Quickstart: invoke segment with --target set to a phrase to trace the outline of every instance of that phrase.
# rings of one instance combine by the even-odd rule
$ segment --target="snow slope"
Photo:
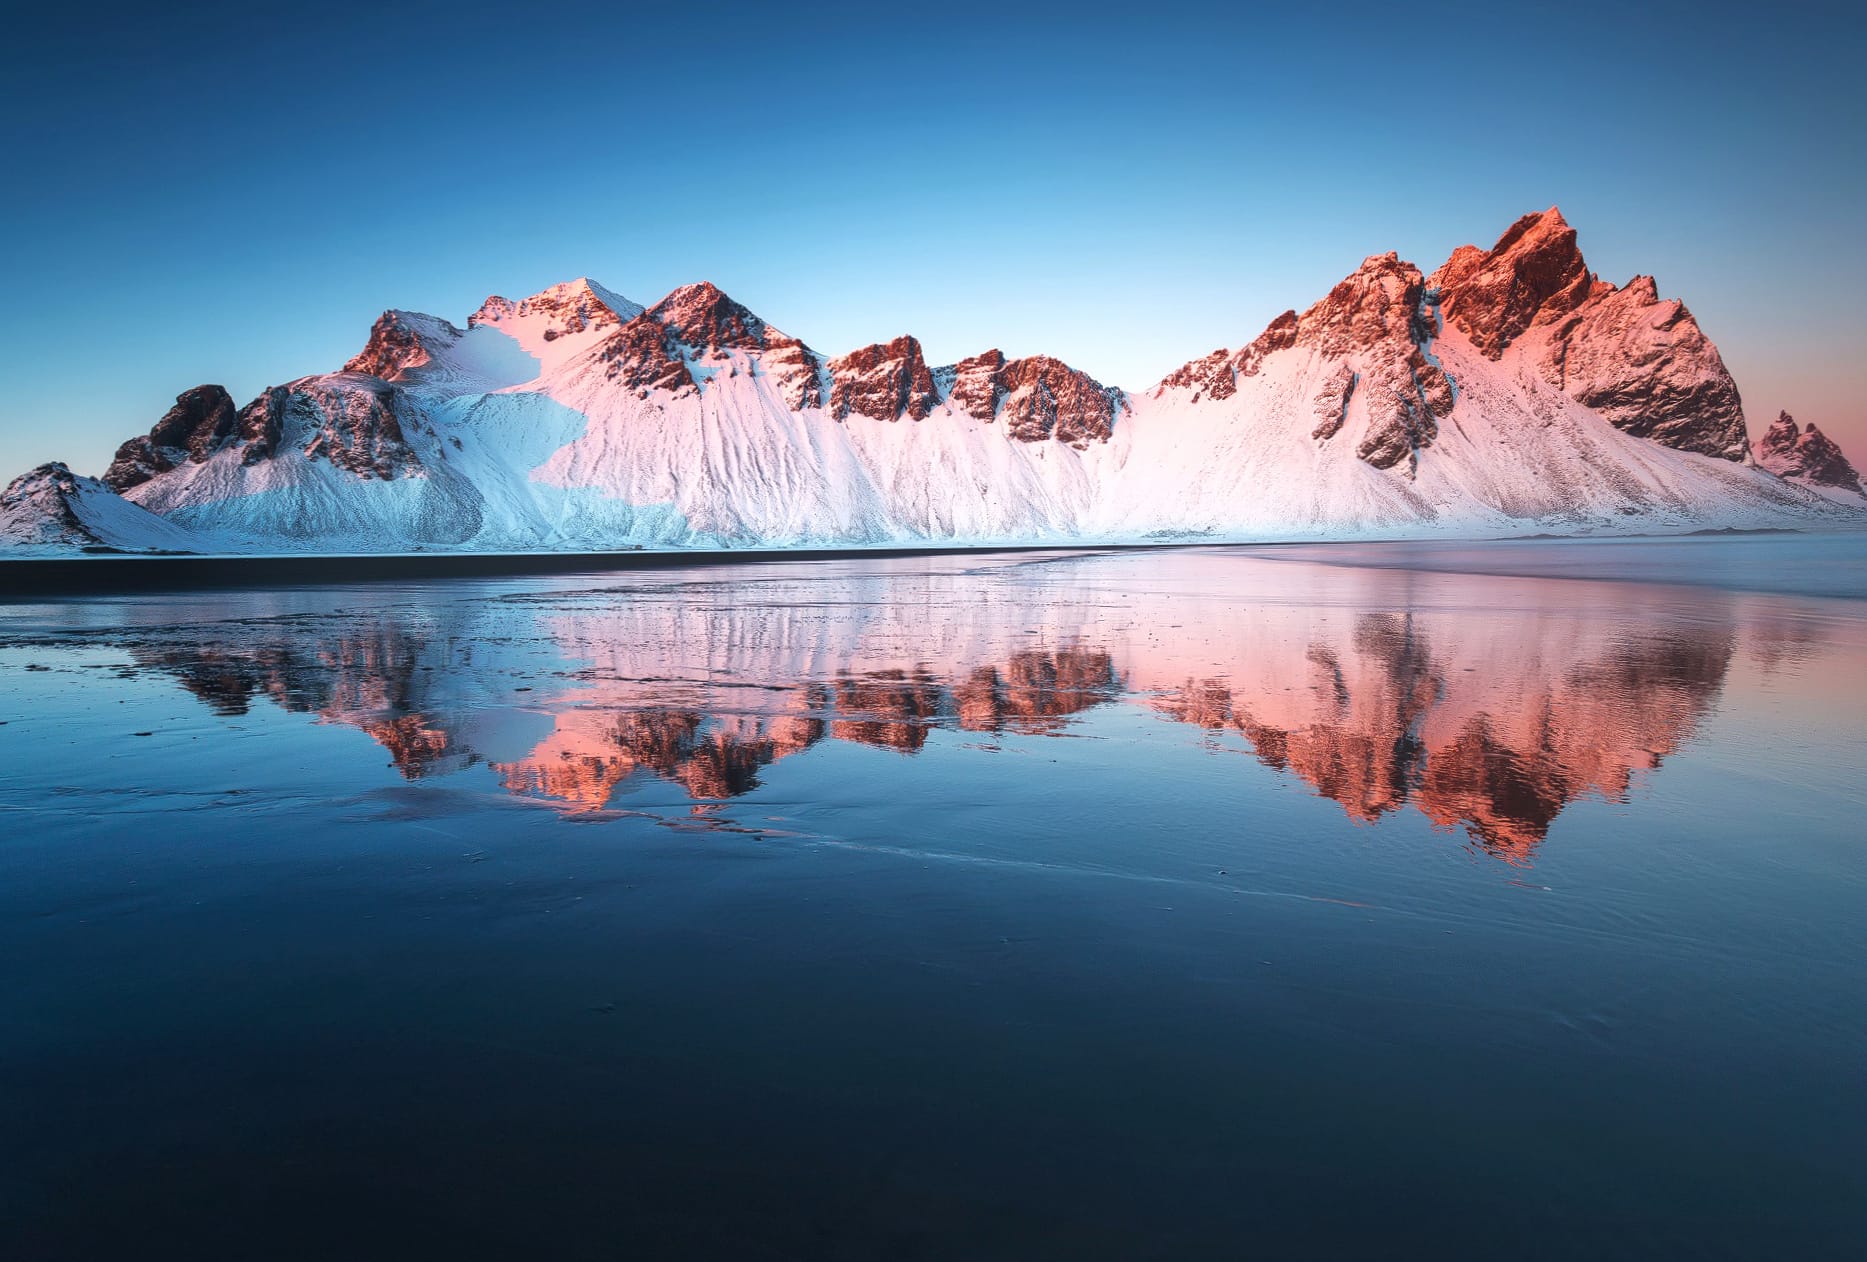
[[[77,475],[60,462],[40,466],[14,480],[0,496],[0,544],[21,555],[64,554],[74,550],[164,552],[195,550],[200,541],[186,529],[122,498],[100,480]]]

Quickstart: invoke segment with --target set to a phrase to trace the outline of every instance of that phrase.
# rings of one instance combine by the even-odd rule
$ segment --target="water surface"
[[[1867,767],[1867,601],[1815,596],[1862,559],[1846,540],[1681,540],[1695,586],[1651,583],[1655,553],[1564,543],[1558,579],[1524,574],[1523,545],[921,558],[13,604],[0,612],[0,1239],[10,1257],[396,1254],[853,1258],[1223,1257],[1435,1249],[1452,1256],[1840,1255],[1862,1230],[1867,857],[1860,824]]]

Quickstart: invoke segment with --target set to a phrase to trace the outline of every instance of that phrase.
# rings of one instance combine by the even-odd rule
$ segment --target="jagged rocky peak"
[[[1536,364],[1544,379],[1626,432],[1683,450],[1740,462],[1748,450],[1747,428],[1740,394],[1715,345],[1707,338],[1681,301],[1659,299],[1652,277],[1640,276],[1623,288],[1602,290],[1552,328]]]
[[[1389,469],[1404,464],[1409,475],[1417,470],[1418,454],[1437,438],[1438,422],[1450,414],[1458,396],[1454,384],[1428,351],[1439,327],[1436,294],[1426,286],[1419,269],[1391,252],[1370,257],[1319,301],[1296,318],[1292,343],[1339,362],[1311,403],[1317,423],[1311,435],[1320,443],[1330,440],[1343,428],[1350,400],[1358,391],[1369,418],[1356,449],[1359,458],[1378,468]]]
[[[237,411],[224,387],[206,384],[183,393],[148,433],[122,443],[103,479],[115,492],[126,492],[185,465],[205,463],[225,449],[239,448],[241,465],[251,466],[276,456],[288,438],[288,421],[294,421],[289,437],[312,459],[322,458],[353,473],[389,479],[418,471],[422,465],[405,438],[401,417],[404,401],[399,389],[379,376],[351,369],[341,373],[305,378],[287,385],[271,387]]]
[[[694,352],[716,353],[725,350],[763,350],[767,345],[772,332],[762,319],[708,281],[676,288],[647,313],[670,331],[674,339]]]
[[[1865,494],[1860,476],[1837,444],[1811,422],[1805,429],[1785,410],[1756,443],[1755,455],[1758,466],[1785,478],[1794,478],[1814,485],[1841,488]]]
[[[1093,441],[1107,441],[1119,413],[1127,409],[1121,390],[1103,385],[1085,373],[1049,356],[1032,356],[1005,362],[996,377],[1002,392],[998,414],[1006,423],[1011,437],[1030,443],[1051,437],[1082,450]]]
[[[822,357],[801,341],[778,330],[708,281],[679,288],[628,322],[607,340],[598,356],[608,377],[642,394],[661,388],[678,394],[699,389],[701,380],[688,366],[690,360],[715,359],[730,352],[742,352],[757,361],[753,371],[767,379],[785,406],[794,411],[823,406]]]
[[[1469,245],[1460,247],[1427,283],[1440,292],[1445,316],[1487,357],[1497,360],[1508,345],[1534,324],[1551,322],[1576,309],[1596,291],[1598,281],[1588,269],[1577,244],[1577,235],[1555,206],[1545,211],[1523,216],[1511,226],[1488,252]]]
[[[767,328],[768,345],[760,358],[764,373],[773,383],[786,407],[793,411],[823,406],[822,358],[800,340]]]
[[[563,336],[615,328],[641,314],[643,307],[586,278],[555,284],[517,303],[497,295],[489,297],[469,319],[469,326],[490,325],[499,326],[518,320],[538,320],[544,323],[542,338],[548,342]]]
[[[1292,345],[1312,347],[1331,357],[1353,354],[1384,344],[1412,344],[1424,332],[1419,324],[1424,286],[1420,269],[1391,252],[1366,258],[1359,267],[1331,289],[1330,293],[1296,317]]]
[[[235,440],[243,445],[242,465],[251,466],[271,457],[277,450],[282,439],[285,414],[292,393],[288,386],[274,386],[267,389],[240,410]]]
[[[1660,299],[1652,276],[1638,276],[1621,288],[1602,281],[1587,269],[1573,230],[1555,208],[1519,219],[1489,251],[1462,246],[1426,283],[1437,294],[1447,319],[1489,358],[1498,359],[1520,341],[1542,378],[1624,431],[1680,449],[1740,462],[1746,454],[1747,436],[1740,395],[1718,352],[1681,301]]]
[[[103,480],[116,491],[126,490],[189,461],[202,461],[226,444],[234,434],[239,415],[225,387],[207,383],[179,394],[174,405],[156,422],[147,435],[132,438],[120,446]]]
[[[938,371],[936,375],[946,386],[949,401],[955,408],[981,422],[990,423],[996,419],[998,406],[1006,392],[1001,378],[1007,359],[1000,350],[995,348]]]
[[[1437,298],[1416,266],[1390,252],[1369,257],[1305,312],[1288,311],[1277,317],[1255,340],[1236,351],[1218,350],[1187,364],[1164,379],[1156,393],[1188,388],[1192,401],[1228,399],[1276,353],[1302,347],[1334,363],[1311,402],[1315,420],[1312,436],[1318,443],[1332,440],[1346,425],[1350,400],[1359,390],[1369,417],[1356,448],[1358,457],[1381,469],[1404,465],[1409,475],[1417,469],[1418,452],[1432,444],[1440,421],[1450,413],[1458,395],[1455,386],[1428,350],[1439,329]]]
[[[1033,443],[1053,437],[1079,449],[1109,438],[1119,415],[1129,409],[1126,397],[1118,388],[1105,386],[1087,374],[1047,355],[1008,359],[996,348],[936,371],[936,379],[946,383],[949,403],[957,410],[981,422],[1005,421],[1010,438]]]
[[[941,401],[918,339],[904,335],[889,342],[870,345],[830,361],[828,367],[831,380],[831,414],[840,421],[853,412],[877,420],[894,421],[905,415],[916,422],[926,418]]]
[[[448,321],[418,313],[390,309],[374,322],[365,349],[345,364],[345,371],[362,373],[393,381],[402,379],[412,372],[431,363],[438,348],[458,342],[464,333]]]

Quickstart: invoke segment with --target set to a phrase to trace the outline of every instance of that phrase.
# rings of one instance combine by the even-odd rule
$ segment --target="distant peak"
[[[663,305],[675,300],[707,303],[732,300],[717,285],[709,280],[702,281],[677,287],[663,301]]]
[[[1757,442],[1754,451],[1757,464],[1772,473],[1812,484],[1861,491],[1860,476],[1838,445],[1812,422],[1800,427],[1792,415],[1784,410]]]
[[[642,306],[586,277],[554,284],[516,303],[500,295],[490,296],[469,320],[469,326],[500,325],[513,320],[532,318],[545,320],[547,339],[594,329],[613,328],[642,313]]]
[[[1509,226],[1496,242],[1489,253],[1493,255],[1503,254],[1526,242],[1533,244],[1566,234],[1573,238],[1573,230],[1557,207],[1553,206],[1546,210],[1525,214]]]
[[[750,314],[748,310],[734,300],[710,280],[677,287],[650,309],[650,314],[665,323],[686,316],[693,316],[721,309],[729,309]]]
[[[770,343],[773,330],[759,317],[708,280],[676,288],[646,313],[649,317],[662,324],[677,341],[695,350],[716,351],[727,349],[765,349]]]
[[[581,277],[553,286],[534,298],[540,298],[550,295],[567,298],[592,300],[606,308],[622,319],[632,318],[643,310],[643,306],[609,289],[588,277]]]

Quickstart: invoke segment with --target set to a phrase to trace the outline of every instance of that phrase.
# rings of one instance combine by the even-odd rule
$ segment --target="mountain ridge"
[[[1192,360],[1135,394],[1046,355],[1010,359],[996,349],[935,366],[911,334],[828,357],[702,281],[645,306],[581,277],[518,301],[492,295],[460,326],[436,316],[390,309],[343,369],[273,386],[242,408],[218,385],[186,390],[150,431],[124,442],[101,484],[211,551],[853,543],[1041,541],[1660,529],[1853,521],[1867,501],[1838,449],[1771,463],[1753,455],[1736,384],[1689,310],[1643,275],[1616,287],[1588,270],[1574,231],[1554,208],[1519,218],[1489,250],[1464,245],[1430,274],[1392,252],[1372,255],[1308,309],[1283,313],[1253,341]],[[12,547],[61,547],[26,507],[63,482],[40,475],[0,533]],[[89,543],[145,548],[133,534]]]

